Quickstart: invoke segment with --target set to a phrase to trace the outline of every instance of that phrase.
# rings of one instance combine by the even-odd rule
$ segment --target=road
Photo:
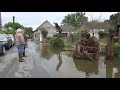
[[[46,44],[37,44],[31,41],[28,42],[28,47],[26,49],[26,53],[27,57],[24,57],[25,61],[26,62],[19,62],[18,59],[17,48],[15,47],[13,47],[9,50],[7,52],[5,56],[0,56],[0,78],[76,78],[76,77],[80,78],[84,78],[86,77],[86,73],[82,71],[79,71],[77,70],[75,62],[73,62],[73,58],[70,57],[66,55],[63,55],[66,53],[62,53],[62,57],[59,61],[59,59],[56,53],[54,53],[50,50]]]
[[[40,62],[40,58],[41,59],[38,53],[37,51],[36,53],[37,48],[38,47],[34,45],[37,45],[32,42],[30,40],[28,43],[28,48],[26,48],[26,53],[27,57],[24,57],[25,61],[26,62],[18,62],[18,58],[17,51],[16,47],[13,47],[9,50],[7,52],[5,56],[0,56],[0,78],[51,78],[51,77],[45,68],[43,67],[42,66]]]

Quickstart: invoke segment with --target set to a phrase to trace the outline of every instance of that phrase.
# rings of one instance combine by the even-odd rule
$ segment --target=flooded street
[[[31,53],[36,61],[36,64],[40,65],[43,69],[45,69],[48,74],[53,78],[119,78],[120,76],[120,60],[118,59],[113,60],[115,61],[105,61],[104,56],[100,56],[98,61],[93,62],[88,60],[81,60],[73,59],[72,56],[72,52],[67,51],[61,52],[61,56],[60,57],[51,49],[50,48],[49,44],[43,43],[38,44],[32,43],[30,45],[31,48],[36,47],[34,50],[34,52],[31,52]]]
[[[16,47],[11,48],[6,54],[5,56],[0,56],[0,78],[119,78],[120,76],[120,59],[116,59],[112,61],[107,60],[107,61],[104,59],[105,57],[101,55],[100,54],[99,60],[94,62],[89,60],[81,60],[73,59],[72,54],[74,53],[71,51],[66,51],[60,52],[56,50],[51,49],[48,43],[40,43],[40,44],[30,41],[28,43],[28,48],[26,48],[26,53],[27,57],[24,57],[25,61],[26,62],[18,62],[18,58],[17,51]]]
[[[0,12],[0,78],[120,78],[120,12]],[[70,10],[65,8],[64,8],[66,10]],[[63,6],[61,3],[61,7]]]

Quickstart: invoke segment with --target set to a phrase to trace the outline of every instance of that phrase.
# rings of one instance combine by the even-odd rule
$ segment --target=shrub
[[[53,36],[55,37],[59,37],[59,34],[58,33]]]
[[[93,41],[97,42],[99,40],[95,37],[91,37],[90,39]]]
[[[59,48],[57,49],[61,48],[64,48],[65,44],[64,46],[64,40],[60,38],[56,37],[52,37],[50,40],[50,46],[53,48]]]
[[[48,32],[46,29],[42,29],[41,33],[44,39],[45,37],[46,39]]]
[[[99,31],[98,33],[99,37],[99,39],[106,38],[107,38],[108,34],[107,33],[103,31]]]
[[[66,48],[73,48],[73,46],[71,44],[67,43],[65,45]]]
[[[120,54],[120,44],[116,43],[114,45],[114,50],[116,55],[119,56]]]

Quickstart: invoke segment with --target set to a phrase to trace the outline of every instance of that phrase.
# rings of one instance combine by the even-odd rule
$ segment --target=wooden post
[[[114,56],[114,45],[113,47],[114,43],[114,33],[112,29],[110,29],[108,35],[107,50],[106,55],[106,59],[109,60],[113,60]]]

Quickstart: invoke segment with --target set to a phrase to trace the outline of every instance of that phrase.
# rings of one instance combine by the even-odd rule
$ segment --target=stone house
[[[42,38],[41,30],[45,29],[46,31],[47,29],[48,33],[47,37],[52,37],[55,33],[56,35],[56,28],[47,20],[41,24],[34,32],[34,40],[41,41],[42,41],[43,37]]]
[[[41,30],[45,29],[46,31],[47,29],[48,33],[47,37],[52,37],[54,35],[58,34],[58,32],[55,27],[56,26],[54,26],[47,20],[41,24],[34,32],[34,40],[37,41],[42,41],[43,39],[41,32]],[[76,33],[76,31],[74,27],[72,26],[66,25],[62,25],[60,26],[63,31],[62,32],[62,36],[67,37],[69,37],[70,34],[75,33]]]

